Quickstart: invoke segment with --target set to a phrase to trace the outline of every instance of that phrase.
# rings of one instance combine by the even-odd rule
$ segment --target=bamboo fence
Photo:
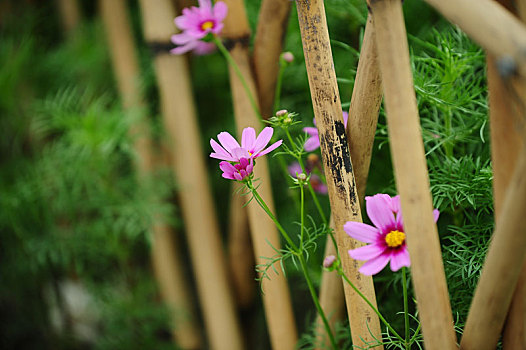
[[[338,250],[342,252],[364,245],[348,237],[343,230],[343,226],[346,221],[361,221],[361,213],[359,203],[343,121],[341,105],[333,63],[323,1],[319,0],[308,1],[304,0],[297,0],[297,9],[308,77],[316,122],[320,137],[320,145],[327,183]],[[353,289],[345,283],[345,296],[353,343],[356,347],[374,343],[376,339],[381,339],[380,327],[378,317]],[[376,306],[376,300],[372,278],[358,273],[358,263],[346,254],[341,254],[343,269],[347,276],[362,293]]]
[[[408,47],[401,2],[396,0],[377,0],[368,2],[374,23],[379,62],[384,88],[384,97],[396,183],[401,199],[401,205],[404,216],[404,229],[411,258],[411,270],[426,349],[453,349],[457,348],[449,297],[444,272],[437,230],[432,213],[433,209],[426,163],[412,78]]]
[[[209,188],[197,124],[187,63],[185,57],[171,55],[167,52],[157,52],[154,58],[155,69],[158,82],[164,126],[169,139],[174,172],[180,186],[181,209],[187,232],[187,239],[195,272],[198,292],[209,343],[211,348],[228,350],[243,349],[242,336],[229,283],[226,266],[215,213]],[[158,0],[152,1],[140,0],[145,40],[150,44],[162,47],[170,45],[170,38],[176,29],[172,21],[176,15],[171,0]]]
[[[162,296],[164,300],[170,308],[172,321],[177,325],[173,330],[173,335],[176,342],[182,349],[198,349],[202,347],[199,329],[193,316],[194,313],[187,284],[183,276],[181,260],[175,247],[175,236],[169,226],[161,222],[154,222],[152,229],[152,263]],[[140,72],[127,11],[125,0],[99,0],[99,5],[106,30],[110,51],[118,88],[122,101],[123,106],[129,114],[144,109],[144,102],[140,89]],[[134,140],[134,147],[137,154],[136,166],[140,181],[144,179],[155,172],[155,164],[153,152],[153,143],[150,136],[150,124],[143,122],[130,129],[131,136]]]
[[[277,274],[269,270],[270,279],[263,278],[261,281],[262,295],[270,341],[273,349],[294,349],[297,339],[297,334],[287,281],[283,273]],[[248,48],[248,41],[250,37],[250,32],[243,2],[239,0],[226,0],[229,11],[224,23],[224,27],[222,35],[233,59],[236,63],[245,79],[253,96],[257,96],[251,69]],[[273,257],[276,253],[275,249],[280,249],[281,245],[277,230],[273,222],[262,213],[262,209],[253,201],[247,205],[250,229],[257,264],[267,264],[265,257]],[[253,108],[248,95],[232,66],[229,67],[231,87],[237,131],[239,136],[245,127],[257,127],[261,125],[261,121],[257,113]],[[270,183],[270,177],[267,160],[263,158],[258,158],[258,167],[254,170],[256,178],[260,179],[258,192],[273,212],[274,208]],[[275,268],[279,271],[281,267],[277,263]]]

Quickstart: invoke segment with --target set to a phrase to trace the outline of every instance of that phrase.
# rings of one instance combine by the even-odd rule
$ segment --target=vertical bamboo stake
[[[167,52],[156,54],[154,61],[159,87],[164,126],[170,141],[173,169],[181,189],[180,193],[182,214],[187,230],[187,238],[194,268],[200,301],[211,348],[230,350],[243,348],[241,333],[228,280],[221,242],[207,177],[196,119],[186,58],[179,56],[172,56]],[[173,22],[175,11],[170,0],[140,0],[145,40],[150,43],[169,44],[169,40],[175,29]]]
[[[401,199],[401,204],[404,215],[404,226],[412,264],[411,270],[426,349],[453,349],[457,348],[447,287],[443,267],[437,230],[432,213],[433,209],[426,162],[412,77],[406,33],[402,10],[402,3],[398,0],[370,0],[368,3],[374,22],[379,63],[381,70],[391,149],[397,186]]]
[[[276,274],[269,270],[270,280],[262,278],[263,301],[272,349],[277,350],[281,349],[286,350],[294,348],[297,341],[297,335],[287,281],[283,273]],[[244,6],[242,0],[225,0],[229,9],[224,28],[223,33],[227,46],[231,47],[230,53],[240,69],[251,91],[253,96],[257,96],[254,82],[253,82],[248,53],[248,41],[250,34]],[[265,264],[268,258],[276,255],[274,249],[280,249],[281,245],[277,230],[273,222],[262,211],[255,201],[247,205],[250,228],[257,264]],[[229,67],[235,118],[238,134],[241,135],[241,131],[248,126],[258,128],[261,123],[249,100],[247,93],[232,67]],[[258,191],[271,210],[274,211],[268,164],[266,158],[259,158],[255,170],[255,177],[260,179],[260,185]],[[278,263],[275,267],[279,272],[281,268]]]
[[[159,284],[162,297],[170,308],[172,320],[176,325],[172,332],[176,343],[183,349],[198,349],[202,346],[197,326],[194,319],[189,293],[174,245],[173,231],[166,225],[159,222],[153,225],[152,261],[156,277]],[[128,19],[125,0],[99,0],[99,5],[106,29],[110,51],[119,90],[124,108],[129,112],[144,107],[143,99],[139,86],[140,71],[133,40],[131,26]],[[149,126],[146,122],[132,128],[131,135],[135,140],[134,147],[137,153],[136,167],[141,179],[154,171],[154,163],[152,153],[152,142],[149,135]]]
[[[279,69],[279,59],[283,46],[283,42],[287,27],[291,4],[291,0],[263,0],[261,5],[255,39],[253,57],[255,77],[259,98],[261,113],[264,117],[273,115],[273,106],[275,95],[276,86]]]
[[[229,223],[228,250],[228,256],[229,270],[231,275],[236,303],[240,308],[245,309],[251,305],[254,299],[255,293],[255,273],[254,255],[249,230],[248,214],[246,208],[243,207],[245,199],[240,195],[236,193],[237,184],[233,184],[231,194]]]
[[[499,218],[502,214],[502,207],[505,195],[512,176],[523,141],[517,127],[520,123],[522,109],[520,101],[517,101],[517,94],[510,94],[509,90],[514,88],[509,83],[509,78],[503,78],[499,73],[496,57],[488,53],[487,58],[487,74],[489,94],[491,143],[492,156],[495,216]],[[515,293],[509,308],[503,336],[503,343],[504,349],[526,349],[526,325],[525,321],[526,313],[526,265],[524,265]],[[509,10],[514,12],[514,7],[512,1],[498,1]]]
[[[69,36],[77,28],[80,22],[81,15],[80,13],[79,0],[58,0],[58,5],[61,16],[62,24],[65,31]]]
[[[461,349],[469,350],[474,349],[479,350],[492,349],[496,348],[499,337],[521,269],[526,259],[526,230],[524,226],[524,214],[526,210],[526,179],[523,175],[526,171],[526,148],[523,144],[513,176],[509,184],[503,204],[501,213],[497,219],[496,227],[471,306],[461,342]]]
[[[347,129],[347,136],[353,167],[359,202],[363,204],[375,133],[382,96],[381,78],[377,59],[376,46],[374,34],[374,27],[371,16],[369,16],[365,30],[350,107]],[[341,281],[335,273],[323,272],[320,293],[320,302],[325,312],[330,315],[335,315],[330,320],[333,326],[335,321],[339,320],[341,316],[338,312],[342,309],[344,298]],[[335,254],[335,249],[330,239],[327,239],[325,256]]]
[[[364,245],[352,239],[343,231],[343,226],[346,221],[361,221],[361,214],[343,121],[342,111],[333,63],[323,0],[297,0],[297,9],[310,88],[316,121],[320,137],[321,151],[328,188],[333,218],[335,225],[335,232],[338,249],[341,254],[343,269],[347,276],[376,307],[376,300],[372,278],[358,273],[358,262],[350,258],[346,251]],[[362,346],[381,338],[381,333],[378,317],[362,299],[353,291],[351,287],[345,284],[345,294],[349,319],[354,346]]]

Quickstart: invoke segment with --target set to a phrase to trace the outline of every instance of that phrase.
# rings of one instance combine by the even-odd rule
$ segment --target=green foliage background
[[[4,349],[79,349],[176,349],[170,338],[168,312],[160,300],[150,266],[149,239],[152,216],[160,213],[166,222],[183,231],[173,199],[176,187],[169,171],[165,169],[139,184],[132,166],[135,156],[127,130],[137,119],[150,117],[159,138],[163,135],[158,119],[158,101],[150,54],[141,38],[139,6],[132,0],[130,10],[144,75],[143,86],[149,103],[148,110],[124,113],[118,100],[101,23],[92,2],[84,1],[85,19],[71,41],[63,36],[53,3],[13,4],[11,14],[3,17],[0,27],[0,228],[0,347]],[[452,305],[459,330],[464,323],[493,227],[492,174],[489,151],[487,94],[483,52],[456,28],[446,23],[421,1],[406,0],[404,6],[412,57],[413,72],[435,206],[440,210],[439,230]],[[234,131],[226,63],[218,53],[205,57],[192,57],[190,62],[204,150],[208,150],[208,140],[224,130]],[[366,11],[364,0],[327,0],[326,7],[335,63],[344,109],[349,105]],[[282,107],[299,113],[304,123],[294,130],[296,136],[302,136],[301,127],[311,125],[313,116],[297,20],[293,7],[284,49],[293,53],[296,61],[284,73]],[[385,117],[382,109],[376,137],[367,193],[396,193],[390,159]],[[286,263],[299,328],[302,334],[301,348],[312,348],[315,338],[311,326],[316,314],[304,283],[294,265]],[[91,297],[91,312],[86,318],[97,336],[83,340],[73,336],[75,325],[83,322],[68,315],[61,286],[70,280],[81,285]],[[375,278],[380,309],[398,330],[403,326],[400,276],[387,269]],[[271,160],[278,217],[287,229],[294,230],[297,213],[292,201],[295,195],[275,160]],[[242,313],[250,349],[269,349],[260,303]],[[221,177],[216,161],[207,158],[210,180],[218,204],[230,197],[230,184]],[[316,283],[320,281],[324,239],[319,239],[309,261]],[[255,31],[259,1],[246,1],[250,23]],[[228,226],[228,205],[216,206],[223,233]],[[58,331],[50,321],[52,309],[58,310],[64,331]],[[342,325],[340,335],[342,348],[350,347],[348,329]],[[192,273],[190,265],[185,269],[191,281]],[[180,249],[185,254],[184,235]],[[316,218],[314,208],[309,205],[312,216]],[[418,328],[416,317],[411,327]],[[328,208],[327,197],[321,201]]]

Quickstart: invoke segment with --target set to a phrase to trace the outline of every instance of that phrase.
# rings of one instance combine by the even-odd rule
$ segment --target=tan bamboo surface
[[[522,110],[520,101],[517,101],[517,94],[510,94],[510,89],[509,78],[505,78],[500,75],[496,65],[498,60],[492,55],[487,54],[487,75],[489,94],[491,142],[492,155],[495,217],[499,218],[502,214],[502,207],[505,195],[512,176],[523,141],[519,130]],[[526,263],[523,268],[509,308],[502,339],[504,350],[526,349]],[[514,14],[519,9],[521,1],[515,4],[512,0],[502,0],[498,2]],[[522,103],[526,102],[524,98]]]
[[[198,129],[187,62],[185,57],[169,55],[168,51],[155,55],[154,62],[159,89],[163,121],[172,157],[172,164],[180,189],[179,193],[182,213],[187,233],[187,239],[196,279],[199,299],[208,336],[210,348],[230,350],[243,349],[243,343],[227,272],[223,249],[207,177],[207,171],[203,157],[204,151],[201,147],[200,136]],[[140,0],[140,6],[142,14],[144,35],[147,42],[168,44],[175,29],[173,20],[176,15],[171,0]]]
[[[81,19],[81,13],[79,4],[79,0],[57,0],[57,4],[59,8],[60,15],[63,28],[65,32],[69,35],[77,28],[80,23]]]
[[[254,71],[257,89],[259,96],[259,102],[262,116],[265,118],[269,117],[274,113],[273,108],[277,80],[279,69],[279,58],[283,48],[283,41],[286,33],[291,4],[291,0],[263,0],[260,9],[255,38],[253,57]]]
[[[183,349],[198,349],[202,347],[198,326],[193,316],[195,313],[193,309],[189,290],[181,268],[182,264],[174,243],[175,238],[173,232],[169,226],[160,222],[155,222],[152,228],[152,265],[159,285],[162,298],[170,308],[172,321],[177,325],[172,332],[176,343]],[[130,114],[144,107],[144,101],[140,89],[140,73],[136,49],[133,41],[132,30],[127,13],[126,0],[99,0],[99,6],[106,30],[113,65],[119,92],[121,96],[123,106]],[[139,181],[155,171],[155,164],[148,122],[132,126],[131,136],[134,140],[134,148],[137,153],[136,166],[139,175]]]
[[[523,54],[526,50],[526,28],[523,23],[509,12],[504,7],[493,0],[425,0],[446,18],[457,25],[471,37],[475,41],[490,53],[499,58],[504,57],[509,57],[513,59],[517,67],[517,71],[524,78],[526,78],[526,55]]]
[[[378,65],[374,32],[374,26],[370,15],[366,25],[349,112],[349,118],[346,131],[352,161],[359,201],[361,205],[364,200],[373,144],[382,97],[381,77]],[[334,323],[342,318],[341,312],[344,302],[344,298],[341,280],[335,273],[324,271],[322,275],[322,282],[320,290],[320,303],[326,314],[333,315],[330,319],[332,329],[334,330]],[[326,243],[325,256],[337,253],[329,236]],[[319,324],[320,334],[324,334],[324,343],[326,337],[322,330],[321,318]]]
[[[328,320],[330,327],[334,334],[336,330],[335,325],[345,317],[344,310],[345,302],[344,287],[342,283],[342,278],[334,271],[322,271],[321,284],[319,294],[319,302]],[[316,349],[327,349],[331,345],[322,320],[320,316],[318,316],[316,326],[318,338]],[[327,238],[324,254],[325,257],[337,254],[337,250],[330,238]],[[330,217],[330,228],[335,229],[333,217]]]
[[[411,270],[425,345],[426,350],[440,349],[441,350],[457,348],[452,316],[437,230],[432,214],[433,210],[426,162],[412,77],[406,33],[402,10],[402,3],[398,0],[372,0],[368,2],[374,22],[379,63],[384,89],[384,101],[387,114],[388,128],[397,189],[401,197],[401,204],[404,215],[404,227],[411,259]]]
[[[270,280],[265,278],[261,280],[262,296],[272,349],[277,350],[294,349],[297,341],[297,334],[287,280],[283,273],[277,274],[270,269],[269,274]],[[230,53],[235,61],[248,84],[253,96],[257,96],[255,85],[250,67],[250,62],[246,40],[250,34],[244,5],[241,0],[225,0],[229,10],[222,35],[227,42],[234,43]],[[267,259],[276,256],[274,249],[280,249],[281,245],[277,230],[274,223],[266,215],[256,202],[252,201],[247,207],[251,235],[257,264],[267,264]],[[259,117],[253,109],[246,92],[233,69],[229,66],[230,78],[237,132],[239,136],[245,127],[253,127],[259,132],[262,124]],[[269,207],[275,213],[270,180],[267,158],[259,158],[254,171],[255,177],[260,179],[258,191]],[[275,265],[276,270],[281,271],[280,264]]]
[[[247,210],[243,207],[245,203],[245,199],[236,192],[238,188],[237,184],[232,184],[229,219],[228,238],[228,261],[230,274],[236,303],[242,309],[246,309],[252,305],[256,293],[255,272],[255,263],[254,254],[251,241]]]
[[[468,350],[472,349],[483,350],[495,349],[498,341],[512,296],[519,278],[521,269],[526,259],[526,231],[524,227],[524,214],[526,210],[526,178],[524,174],[526,170],[526,147],[523,145],[511,180],[509,184],[502,206],[502,210],[497,219],[497,223],[470,309],[461,341],[461,349]]]
[[[309,83],[315,116],[320,138],[321,151],[327,183],[332,216],[335,224],[335,235],[342,261],[342,266],[346,275],[365,296],[376,306],[376,298],[372,278],[358,273],[359,263],[349,257],[346,251],[364,245],[350,238],[343,230],[344,223],[348,221],[361,221],[361,214],[343,120],[341,105],[333,62],[323,0],[299,0],[296,2]],[[378,317],[353,289],[345,283],[345,296],[353,343],[354,346],[362,346],[381,338],[381,333]]]

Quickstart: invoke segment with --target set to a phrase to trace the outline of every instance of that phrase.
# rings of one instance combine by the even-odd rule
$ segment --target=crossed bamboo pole
[[[152,229],[152,263],[162,296],[170,309],[172,321],[177,325],[173,330],[173,335],[176,342],[182,349],[198,349],[202,347],[199,331],[195,319],[190,296],[181,266],[181,262],[174,244],[175,237],[169,226],[161,222],[154,222]],[[146,107],[140,89],[140,72],[130,23],[127,15],[126,0],[99,0],[99,6],[106,30],[108,42],[117,83],[123,106],[128,113],[138,112]],[[153,143],[150,136],[150,125],[141,118],[139,124],[134,125],[130,131],[131,136],[134,140],[134,148],[137,153],[136,166],[140,180],[155,172],[155,164],[153,152]]]
[[[296,0],[297,8],[304,53],[314,111],[320,139],[320,145],[329,194],[332,214],[335,226],[335,234],[339,252],[345,252],[363,245],[349,237],[343,230],[343,226],[346,221],[361,221],[361,213],[359,203],[343,121],[341,105],[333,62],[323,0]],[[353,342],[353,346],[362,346],[376,342],[381,336],[379,321],[378,317],[362,299],[352,289],[349,285],[345,284],[345,295]],[[347,276],[364,295],[376,306],[376,300],[372,278],[361,275],[358,271],[358,263],[346,254],[341,253],[343,269]]]
[[[369,16],[366,25],[364,35],[350,107],[348,124],[346,130],[350,153],[352,161],[359,202],[363,204],[375,133],[382,96],[381,78],[377,58],[374,28],[371,16]],[[330,316],[330,323],[333,330],[335,322],[341,319],[344,300],[342,282],[337,274],[325,271],[322,275],[322,281],[320,291],[320,303],[325,313]],[[329,237],[326,243],[325,256],[336,254],[336,250]],[[321,320],[318,320],[319,334],[323,334],[321,344],[327,344],[327,338],[322,328]],[[332,221],[330,227],[335,228]]]
[[[433,209],[426,163],[412,76],[405,28],[402,10],[402,3],[398,0],[369,0],[368,4],[372,15],[376,32],[376,41],[384,91],[384,101],[387,114],[389,137],[397,187],[401,198],[401,204],[404,215],[404,227],[412,264],[411,270],[426,349],[457,349],[452,316],[443,266],[437,230],[432,214]]]
[[[171,151],[173,168],[180,187],[181,208],[187,231],[187,239],[195,273],[199,298],[211,348],[228,350],[243,349],[243,342],[228,278],[227,271],[207,177],[196,119],[196,114],[192,96],[186,57],[170,55],[167,51],[155,54],[154,62],[159,88],[163,120]],[[168,46],[175,29],[173,21],[176,14],[171,0],[140,0],[143,22],[144,35],[147,42],[159,46]]]
[[[294,349],[297,339],[297,334],[287,281],[283,273],[277,274],[269,270],[270,279],[261,279],[263,295],[262,296],[272,349]],[[225,20],[222,36],[230,49],[230,54],[240,70],[253,96],[257,96],[251,70],[248,49],[248,41],[250,33],[243,1],[238,0],[224,0],[230,10]],[[272,220],[262,214],[262,209],[253,201],[247,205],[250,229],[257,264],[266,264],[266,259],[276,255],[275,249],[280,249],[281,245],[277,230]],[[229,65],[230,78],[234,109],[234,114],[238,135],[241,135],[242,130],[247,126],[258,128],[262,122],[251,104],[246,91],[232,66]],[[274,211],[268,164],[266,158],[259,158],[254,172],[256,177],[260,179],[258,191],[267,204],[270,210]],[[282,268],[277,263],[275,267],[278,271]]]
[[[502,77],[497,67],[498,60],[493,55],[487,54],[487,75],[489,95],[491,143],[493,174],[494,200],[495,215],[497,219],[502,215],[502,205],[517,162],[518,155],[523,145],[523,141],[520,132],[521,111],[525,111],[521,108],[521,100],[517,101],[518,93],[509,93],[513,88],[509,82],[509,78]],[[509,308],[502,339],[504,350],[526,349],[526,264],[524,264]],[[520,18],[524,21],[526,17],[526,13],[520,13],[520,7],[526,5],[525,1],[516,2],[500,0],[499,3],[513,13],[518,12]],[[522,103],[526,102],[523,97]]]

